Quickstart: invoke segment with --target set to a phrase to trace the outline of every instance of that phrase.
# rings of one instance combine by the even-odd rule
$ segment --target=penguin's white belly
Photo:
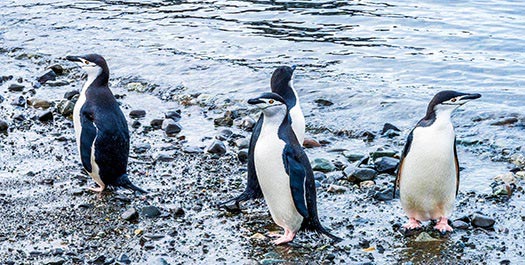
[[[269,134],[259,138],[255,147],[254,154],[254,159],[257,176],[261,189],[270,211],[272,218],[276,224],[291,231],[296,232],[300,229],[303,219],[296,208],[292,196],[290,185],[290,179],[284,167],[282,152],[285,146],[285,142],[278,138],[276,131],[275,134]]]
[[[409,217],[422,221],[433,219],[437,219],[443,216],[448,217],[451,213],[454,207],[455,196],[456,192],[456,170],[454,154],[454,133],[452,128],[445,130],[436,130],[429,127],[425,128],[416,128],[413,133],[413,140],[408,154],[404,159],[401,173],[400,186],[400,197],[403,208]]]
[[[305,119],[302,111],[300,107],[298,101],[295,106],[291,109],[290,110],[291,123],[292,129],[296,135],[297,138],[300,145],[302,146],[304,141],[305,133]]]

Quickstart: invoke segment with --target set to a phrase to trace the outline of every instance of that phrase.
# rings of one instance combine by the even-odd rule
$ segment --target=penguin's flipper
[[[294,150],[291,146],[287,145],[283,153],[284,159],[283,159],[286,172],[288,173],[290,180],[290,185],[292,196],[295,206],[297,210],[304,218],[308,218],[309,216],[308,208],[306,198],[306,182],[307,174],[305,166],[301,163],[300,158],[301,154]]]
[[[83,165],[86,170],[90,173],[92,172],[91,158],[92,152],[92,148],[96,137],[97,131],[94,122],[94,114],[91,110],[88,104],[86,104],[81,108],[80,115],[81,128],[80,141],[80,150],[81,160]]]
[[[457,196],[459,191],[460,177],[460,171],[458,157],[457,152],[456,141],[456,137],[454,140],[454,157],[456,173],[456,191],[455,195]]]
[[[398,166],[396,177],[394,185],[393,194],[393,198],[397,197],[396,196],[396,190],[399,185],[400,185],[402,170],[404,160],[408,153],[411,147],[411,145],[413,138],[413,129],[409,134],[401,156],[400,162]]]

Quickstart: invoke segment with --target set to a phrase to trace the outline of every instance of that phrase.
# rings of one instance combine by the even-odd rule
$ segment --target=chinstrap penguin
[[[289,110],[290,120],[292,128],[299,143],[302,145],[305,133],[305,119],[301,109],[298,95],[293,85],[293,78],[296,67],[294,64],[292,67],[284,66],[278,67],[273,73],[271,79],[271,91],[278,94],[284,99]],[[247,179],[247,185],[244,191],[238,196],[221,204],[222,206],[232,202],[238,207],[240,202],[246,201],[263,197],[261,189],[257,179],[257,175],[253,161],[254,148],[260,133],[264,117],[262,113],[253,129],[248,152]]]
[[[285,99],[275,93],[264,93],[260,97],[248,100],[249,104],[255,105],[261,109],[264,115],[259,136],[255,144],[253,160],[257,178],[264,198],[269,208],[272,218],[277,225],[285,229],[285,234],[273,242],[279,244],[291,242],[300,229],[315,231],[325,235],[336,241],[342,240],[328,232],[321,224],[318,218],[316,199],[316,188],[310,163],[292,128],[289,113]]]
[[[108,85],[109,77],[109,71],[106,61],[102,56],[95,54],[90,54],[83,56],[66,56],[67,60],[77,63],[87,74],[87,80],[82,89],[74,108],[73,117],[77,144],[83,167],[100,187],[88,189],[97,192],[101,192],[109,186],[122,187],[135,191],[146,193],[144,190],[132,184],[127,175],[127,167],[130,141],[127,121]]]
[[[453,125],[451,121],[451,114],[458,107],[470,101],[481,97],[481,94],[470,94],[451,91],[441,91],[435,95],[428,105],[426,116],[418,122],[416,126],[409,134],[402,155],[394,188],[399,187],[401,205],[409,219],[408,223],[402,226],[407,229],[421,228],[420,221],[439,220],[434,228],[442,232],[454,230],[448,224],[448,219],[454,208],[455,198],[458,192],[460,176],[456,145],[456,139]]]

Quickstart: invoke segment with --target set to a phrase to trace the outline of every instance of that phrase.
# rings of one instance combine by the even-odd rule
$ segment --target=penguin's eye
[[[86,61],[83,62],[87,65],[88,63],[89,65],[89,61],[86,60]]]
[[[456,102],[458,100],[456,98],[452,98],[451,101],[452,102]]]
[[[270,103],[268,104],[273,104],[274,102],[273,98],[272,100],[271,98],[268,102]]]

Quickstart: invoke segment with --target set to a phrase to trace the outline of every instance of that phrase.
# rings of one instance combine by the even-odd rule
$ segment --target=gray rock
[[[46,122],[54,120],[53,119],[53,112],[51,110],[47,110],[38,114],[38,120],[42,122]]]
[[[248,149],[243,149],[239,151],[237,155],[240,162],[244,164],[245,163],[247,163],[248,157]]]
[[[314,179],[319,181],[323,181],[327,177],[324,173],[316,171],[315,173],[314,171]]]
[[[379,173],[384,173],[393,174],[398,166],[399,164],[399,160],[395,158],[389,157],[381,157],[377,159],[376,159],[374,163],[376,168]]]
[[[470,227],[469,224],[461,220],[456,220],[452,222],[452,226],[453,228],[466,230],[467,229]]]
[[[49,258],[42,261],[42,264],[47,265],[61,265],[65,263],[67,261],[63,258],[59,257],[52,257],[54,258]]]
[[[46,82],[46,85],[52,87],[58,87],[65,86],[69,85],[69,81],[65,80],[59,80],[55,81],[50,81]]]
[[[240,149],[244,149],[249,147],[250,140],[246,138],[240,138],[235,141],[235,145]]]
[[[384,135],[389,131],[400,132],[401,130],[392,124],[390,123],[385,123],[382,130],[381,134]]]
[[[336,168],[334,164],[329,160],[324,158],[317,158],[312,161],[312,166],[313,170],[324,172],[331,172],[335,170]]]
[[[387,131],[382,135],[384,135],[389,138],[393,138],[399,136],[400,136],[400,132],[399,132],[391,129]]]
[[[139,128],[142,124],[137,120],[134,120],[131,125],[131,127],[135,129]]]
[[[491,125],[496,126],[512,125],[513,124],[519,121],[518,120],[518,119],[514,117],[509,117],[511,118],[507,118],[491,123]]]
[[[521,168],[525,168],[525,154],[518,153],[511,156],[511,163]]]
[[[6,100],[5,99],[4,97],[0,95],[0,103],[2,103]]]
[[[67,117],[73,114],[73,112],[75,104],[69,100],[62,100],[58,103],[57,108],[58,112],[62,115]]]
[[[47,109],[47,108],[51,107],[52,103],[46,100],[31,98],[33,99],[28,100],[29,104],[33,106],[35,108]]]
[[[388,188],[378,191],[373,195],[374,199],[378,200],[379,201],[389,201],[393,199],[393,188]]]
[[[19,97],[14,98],[11,103],[11,105],[23,107],[26,105],[26,100],[23,96],[19,96]]]
[[[152,121],[151,119],[150,126],[154,129],[161,129],[162,127],[163,121],[165,120],[161,119],[153,119]]]
[[[18,84],[14,83],[12,84],[8,87],[8,91],[13,92],[19,92],[23,91],[23,90],[25,86],[23,85]]]
[[[168,136],[173,136],[176,134],[180,133],[182,129],[182,126],[173,120],[171,119],[165,119],[162,124],[162,128]]]
[[[69,91],[64,94],[64,98],[68,100],[72,100],[74,96],[79,95],[79,91],[77,90],[71,90],[73,91]]]
[[[238,118],[238,116],[239,116],[237,111],[233,111],[229,110],[225,112],[223,117],[218,118],[214,119],[214,122],[215,126],[222,126],[231,127],[233,124],[234,119]]]
[[[173,156],[169,155],[171,154],[163,153],[159,153],[155,158],[154,160],[158,162],[169,162],[174,160]]]
[[[187,146],[183,146],[182,151],[186,153],[196,154],[197,153],[203,153],[203,149],[199,148],[201,147],[195,146],[189,146],[185,145]]]
[[[313,101],[316,103],[320,106],[330,106],[334,104],[332,101],[325,99],[320,98]]]
[[[135,153],[140,154],[144,153],[151,149],[151,145],[148,143],[140,143],[142,144],[137,144],[133,149]]]
[[[181,120],[181,110],[170,110],[164,114],[167,119],[171,119],[175,121],[177,121],[176,122]]]
[[[434,238],[431,236],[426,232],[421,232],[414,241],[417,242],[426,242],[439,241],[439,239]]]
[[[217,134],[215,138],[219,140],[224,141],[228,139],[232,136],[233,132],[232,131],[228,129],[223,129],[225,130],[222,130]]]
[[[353,153],[349,151],[344,151],[343,154],[343,156],[345,156],[349,162],[353,162],[358,161],[365,157],[365,155],[363,154],[357,153]]]
[[[207,152],[213,154],[217,154],[222,155],[226,153],[226,147],[223,142],[219,140],[214,140],[211,145],[208,147]]]
[[[343,193],[347,191],[348,190],[347,188],[343,186],[337,185],[336,185],[333,184],[328,187],[327,192],[334,193]]]
[[[146,116],[146,111],[144,110],[132,110],[129,114],[130,117],[136,119],[142,118]]]
[[[52,80],[56,80],[57,75],[56,74],[52,69],[48,69],[47,71],[40,76],[37,80],[40,84],[44,84],[48,81]]]
[[[374,160],[381,157],[393,157],[398,153],[394,151],[375,151],[370,153],[370,157]]]
[[[51,66],[48,68],[54,71],[56,75],[62,75],[64,72],[64,67],[59,64],[55,64]]]
[[[0,132],[6,132],[9,127],[9,125],[7,124],[8,123],[2,120],[0,120]]]
[[[489,229],[493,227],[495,223],[495,221],[493,218],[477,213],[475,214],[474,214],[471,221],[471,225],[475,227],[486,228],[484,229]]]
[[[121,218],[125,220],[130,221],[136,220],[139,216],[139,215],[135,208],[130,208],[121,214]],[[144,212],[144,209],[143,210]]]
[[[247,116],[243,118],[241,123],[240,126],[243,129],[247,131],[251,131],[255,125],[256,123],[256,122],[252,117],[248,116]]]
[[[127,254],[124,253],[120,255],[117,259],[118,262],[120,263],[127,264],[131,264],[132,261],[129,258]]]
[[[17,114],[13,116],[13,120],[20,122],[26,120],[26,117],[22,114]]]
[[[348,178],[350,182],[360,182],[370,180],[374,180],[376,177],[378,173],[374,170],[369,168],[357,168],[356,170],[352,172]]]
[[[153,206],[146,206],[142,208],[142,214],[147,217],[149,218],[153,218],[157,217],[161,215],[161,212],[157,207]]]

